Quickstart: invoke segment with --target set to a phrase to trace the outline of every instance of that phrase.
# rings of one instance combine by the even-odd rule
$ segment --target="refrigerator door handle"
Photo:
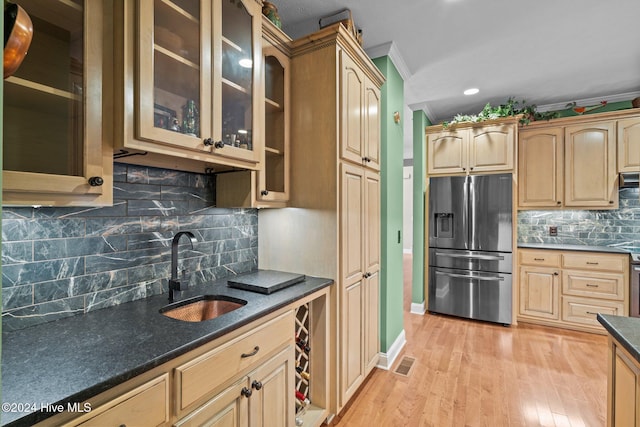
[[[440,275],[457,278],[472,279],[486,281],[504,281],[504,277],[500,276],[495,277],[489,277],[477,276],[467,275],[452,273],[443,272],[436,270],[435,273],[436,275]]]
[[[482,255],[478,255],[468,254],[470,255],[462,254],[454,254],[439,252],[435,252],[435,255],[438,256],[453,258],[462,258],[488,260],[504,260],[504,256]]]

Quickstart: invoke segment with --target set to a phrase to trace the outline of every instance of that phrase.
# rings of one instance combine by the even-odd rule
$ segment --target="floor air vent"
[[[400,375],[404,376],[408,376],[415,361],[415,358],[405,356],[402,359],[394,372]]]

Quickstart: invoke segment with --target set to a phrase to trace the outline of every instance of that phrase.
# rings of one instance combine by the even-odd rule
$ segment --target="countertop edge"
[[[613,320],[632,322],[637,322],[640,326],[640,319],[617,316],[597,314],[597,319],[599,322],[616,341],[620,343],[625,350],[626,350],[635,358],[636,362],[640,363],[640,348],[630,341],[628,337],[624,335],[624,332],[619,329],[620,328],[611,322]]]

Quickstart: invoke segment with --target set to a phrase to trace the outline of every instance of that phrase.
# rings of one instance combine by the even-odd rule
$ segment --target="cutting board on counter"
[[[239,275],[232,278],[228,279],[227,283],[229,287],[265,294],[270,294],[305,280],[305,275],[301,274],[284,272],[272,270],[259,270],[254,272]]]

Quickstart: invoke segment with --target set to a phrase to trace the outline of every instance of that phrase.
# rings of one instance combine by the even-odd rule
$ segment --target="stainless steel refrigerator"
[[[429,205],[429,257],[428,310],[432,312],[511,325],[512,318],[512,174],[494,174],[430,178]]]

